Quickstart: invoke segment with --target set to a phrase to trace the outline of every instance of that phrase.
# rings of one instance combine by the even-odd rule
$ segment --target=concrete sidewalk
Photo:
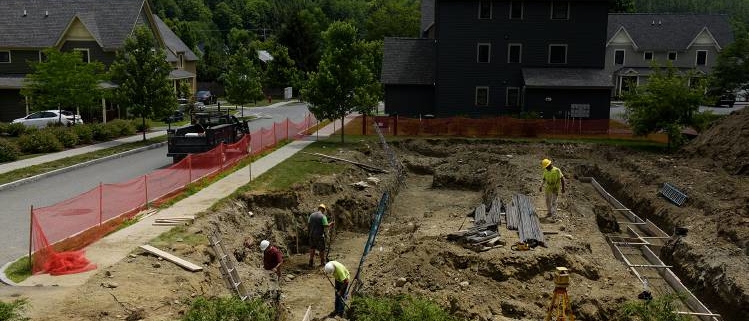
[[[248,166],[238,170],[189,197],[182,200],[169,207],[130,226],[107,236],[86,248],[86,257],[93,263],[97,265],[97,270],[72,275],[54,276],[47,274],[32,276],[18,285],[27,286],[76,286],[84,284],[90,276],[117,263],[139,246],[147,243],[152,239],[174,227],[171,226],[153,226],[154,220],[161,218],[195,215],[208,209],[218,200],[227,196],[250,181],[250,171],[253,178],[262,174],[281,162],[289,158],[315,141],[316,137],[327,138],[333,133],[334,124],[332,123],[317,132],[300,140],[294,141],[257,160]],[[344,122],[348,123],[359,115],[351,115],[346,117]]]

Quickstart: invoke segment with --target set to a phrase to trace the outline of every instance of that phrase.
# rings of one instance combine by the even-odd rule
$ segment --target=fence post
[[[273,146],[276,146],[277,145],[276,130],[276,124],[274,121],[273,126]]]
[[[187,156],[188,160],[188,182],[186,185],[191,183],[192,181],[192,166],[191,161],[192,155],[190,154]]]
[[[290,139],[289,134],[289,126],[290,122],[288,116],[286,119],[286,139],[288,140]]]
[[[261,128],[260,129],[259,131],[260,135],[260,146],[261,144],[259,152],[262,152],[264,150],[263,139],[263,130],[265,129]]]
[[[150,208],[148,194],[148,184],[147,175],[144,175],[145,196],[145,203],[146,209]]]
[[[29,238],[29,242],[28,253],[29,261],[32,267],[32,273],[33,271],[32,253],[33,235],[33,229],[34,223],[33,225],[34,220],[33,205],[31,205],[30,210],[30,221]]]
[[[225,148],[225,143],[222,142],[220,146],[221,158],[220,170],[221,169],[223,169],[226,161]]]
[[[100,182],[99,187],[99,226],[101,227],[102,222],[103,210],[103,184],[104,183]]]

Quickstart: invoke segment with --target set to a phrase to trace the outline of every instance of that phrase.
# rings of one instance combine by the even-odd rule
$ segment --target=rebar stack
[[[518,194],[513,197],[513,202],[517,202],[516,206],[519,213],[519,222],[518,229],[519,237],[521,242],[528,243],[531,239],[541,244],[545,243],[544,235],[540,228],[540,223],[533,204],[531,200],[527,195],[522,194]]]
[[[520,213],[518,207],[519,202],[518,197],[522,194],[517,194],[512,196],[512,200],[510,204],[507,209],[506,218],[507,230],[517,230],[519,225],[520,217]]]
[[[502,205],[501,201],[499,197],[495,197],[495,198],[492,202],[489,212],[487,215],[487,223],[495,225],[500,225],[500,214]]]
[[[487,224],[486,207],[483,203],[482,203],[475,208],[474,213],[474,224],[475,226],[479,226]]]

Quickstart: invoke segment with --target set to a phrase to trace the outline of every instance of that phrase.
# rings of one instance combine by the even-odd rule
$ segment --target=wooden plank
[[[311,304],[307,309],[305,314],[302,320],[303,321],[308,321],[310,320],[311,308]]]
[[[160,219],[175,220],[193,220],[196,218],[193,216],[175,216],[173,217],[165,217],[159,218],[156,220]]]
[[[151,224],[153,225],[151,226],[177,226],[188,225],[182,222],[155,222]]]
[[[190,271],[195,272],[203,270],[204,269],[200,266],[185,260],[166,252],[147,244],[139,246],[143,249],[148,252],[163,258],[180,266]]]

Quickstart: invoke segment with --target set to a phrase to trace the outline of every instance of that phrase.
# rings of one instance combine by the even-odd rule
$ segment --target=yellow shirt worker
[[[540,162],[543,169],[543,178],[541,187],[539,187],[539,191],[544,191],[547,209],[548,213],[548,217],[555,220],[558,219],[557,215],[557,201],[560,190],[563,194],[565,190],[565,185],[564,176],[559,168],[552,166],[552,161],[548,159],[544,159]]]

